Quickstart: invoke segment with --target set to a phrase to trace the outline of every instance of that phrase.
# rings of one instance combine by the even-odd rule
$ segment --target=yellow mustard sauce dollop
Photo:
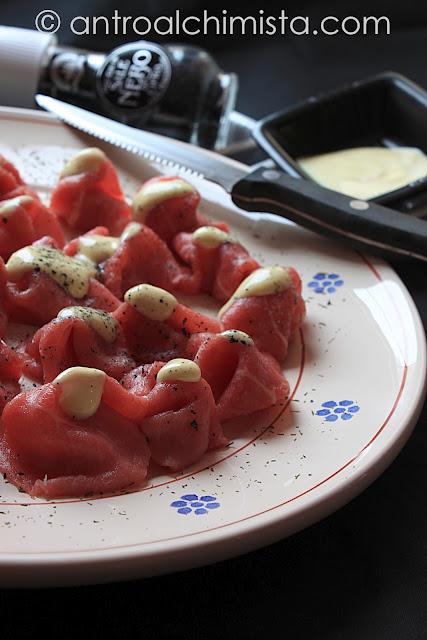
[[[226,232],[222,230],[212,226],[202,226],[192,233],[192,239],[195,244],[203,247],[209,249],[214,249],[223,244],[230,241],[230,235]]]
[[[57,317],[61,319],[70,318],[78,318],[84,321],[108,343],[112,343],[116,340],[118,328],[116,320],[108,312],[87,307],[71,306],[60,310]]]
[[[97,264],[106,260],[112,256],[118,248],[120,243],[119,239],[115,237],[94,234],[94,235],[81,236],[79,239],[79,251],[77,255],[80,254]]]
[[[171,316],[175,310],[178,303],[177,299],[170,293],[163,289],[147,284],[140,284],[128,290],[124,296],[124,300],[136,309],[139,313],[152,320],[162,322]]]
[[[11,255],[6,265],[8,276],[12,281],[17,281],[25,274],[32,271],[41,271],[49,276],[73,297],[77,299],[83,298],[88,292],[90,284],[90,278],[96,274],[95,268],[90,264],[68,256],[58,250],[49,247],[32,245],[20,249]]]
[[[142,227],[142,225],[136,222],[131,222],[126,226],[121,235],[119,240],[122,243],[130,239],[136,235],[141,231]]]
[[[94,147],[92,148],[87,148],[81,151],[65,164],[64,168],[60,174],[60,178],[64,178],[77,175],[84,173],[90,173],[95,174],[106,160],[107,159],[105,153],[99,148]]]
[[[95,368],[77,367],[73,367],[64,371],[57,376],[53,382],[60,387],[60,392],[59,403],[63,411],[72,418],[82,420],[87,419],[95,414],[99,407],[102,397],[106,376],[105,372]]]
[[[230,329],[222,332],[219,334],[227,339],[231,343],[236,343],[243,344],[247,346],[253,346],[254,343],[251,337],[246,333],[242,331],[234,329]]]
[[[11,215],[20,207],[26,204],[32,203],[34,201],[32,197],[27,195],[23,195],[0,202],[0,218],[7,218]]]
[[[231,297],[219,311],[218,316],[222,315],[226,312],[236,299],[255,296],[264,296],[279,293],[292,285],[292,280],[290,275],[288,269],[276,266],[274,267],[262,267],[256,270],[244,279]]]
[[[198,382],[201,378],[201,371],[198,365],[194,362],[190,360],[181,358],[171,360],[162,367],[157,374],[157,382],[172,382],[176,381],[191,382]]]

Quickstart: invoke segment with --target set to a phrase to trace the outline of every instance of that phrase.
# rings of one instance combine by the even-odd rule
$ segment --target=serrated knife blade
[[[249,173],[250,169],[236,162],[234,167],[223,161],[219,155],[205,150],[201,153],[198,148],[185,142],[171,143],[171,138],[134,128],[48,96],[37,94],[36,101],[39,106],[55,115],[67,124],[109,143],[141,156],[154,163],[169,166],[179,172],[210,180],[220,185],[229,192],[235,183]]]
[[[291,177],[276,169],[269,169],[264,166],[251,167],[223,158],[218,154],[156,134],[137,129],[50,97],[38,94],[36,100],[38,105],[54,114],[64,122],[86,133],[159,164],[170,166],[174,171],[207,179],[220,185],[230,194],[234,204],[247,211],[272,213],[289,219],[313,231],[344,241],[355,248],[388,257],[416,258],[427,263],[427,222],[381,206],[372,201],[359,201],[322,187],[310,181]]]

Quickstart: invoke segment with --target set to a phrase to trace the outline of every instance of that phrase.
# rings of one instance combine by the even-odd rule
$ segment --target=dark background
[[[43,591],[0,592],[0,633],[3,639],[33,637],[37,630],[47,636],[110,634],[120,638],[136,634],[142,638],[242,638],[286,636],[291,639],[365,640],[376,639],[422,640],[427,638],[427,522],[426,498],[427,480],[427,412],[425,408],[412,437],[393,465],[364,493],[334,515],[285,541],[251,554],[212,566],[175,575],[122,584]],[[391,20],[391,35],[356,37],[268,37],[188,38],[189,42],[208,48],[224,69],[237,72],[240,77],[239,110],[256,118],[318,92],[379,71],[394,70],[403,73],[427,88],[427,8],[424,0],[393,2],[287,2],[283,4],[218,3],[181,0],[179,8],[192,14],[203,8],[245,15],[264,7],[267,14],[285,8],[288,15],[322,15],[387,15]],[[64,22],[76,15],[108,15],[117,7],[122,15],[159,15],[171,13],[179,6],[165,0],[111,3],[103,0],[61,2],[50,0],[31,2],[0,0],[0,24],[31,27],[37,12],[48,7],[59,12]],[[413,296],[426,326],[427,316],[426,270],[422,266],[393,264]],[[57,33],[61,42],[105,51],[124,42],[125,38],[77,37],[62,29]]]

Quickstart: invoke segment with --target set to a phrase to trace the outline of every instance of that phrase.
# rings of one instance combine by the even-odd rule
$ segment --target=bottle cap
[[[0,106],[6,106],[23,107],[30,108],[34,107],[34,98],[48,47],[56,43],[56,39],[53,35],[32,30],[0,26]]]

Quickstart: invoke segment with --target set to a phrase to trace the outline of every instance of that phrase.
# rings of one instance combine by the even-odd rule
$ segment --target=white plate
[[[392,269],[381,261],[360,256],[272,216],[250,216],[236,210],[220,189],[203,180],[195,183],[204,196],[203,213],[230,222],[235,233],[262,263],[293,264],[302,274],[308,316],[300,336],[296,338],[284,370],[291,383],[292,399],[285,414],[267,431],[244,433],[226,450],[213,453],[177,477],[155,478],[149,487],[132,494],[97,499],[48,502],[34,500],[4,482],[0,486],[0,584],[5,585],[59,585],[125,579],[188,568],[228,557],[265,545],[309,525],[344,504],[371,483],[396,456],[411,432],[421,407],[424,393],[426,362],[425,337],[417,311],[405,287]],[[78,148],[94,142],[69,130],[49,116],[34,112],[2,109],[0,113],[0,150],[16,163],[25,180],[47,195],[64,160]],[[128,195],[133,192],[143,176],[144,163],[110,147],[108,153],[119,169]],[[337,275],[326,288],[317,274]]]

